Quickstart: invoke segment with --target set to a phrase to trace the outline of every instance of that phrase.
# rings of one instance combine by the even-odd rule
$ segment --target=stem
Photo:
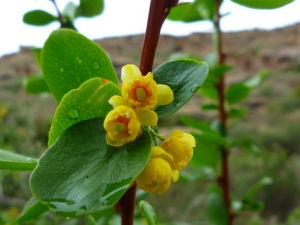
[[[59,9],[55,0],[50,0],[53,4],[57,13],[59,21],[60,21],[61,25],[65,24],[65,20]]]
[[[231,210],[230,189],[230,184],[229,165],[228,161],[229,155],[229,149],[225,146],[220,146],[221,154],[221,174],[218,180],[220,186],[222,190],[222,194],[223,200],[227,209],[228,216],[229,218],[228,225],[232,225],[233,223],[234,216]],[[223,34],[220,25],[220,8],[223,0],[217,0],[215,8],[214,29],[215,30],[214,37],[214,50],[217,55],[217,61],[218,65],[225,64],[226,58],[225,58],[223,42]],[[225,98],[225,73],[220,78],[219,82],[214,86],[217,90],[219,99],[219,119],[222,124],[222,135],[226,137],[227,135],[227,114],[225,106],[226,99]]]
[[[141,56],[140,67],[142,74],[146,75],[148,72],[152,71],[153,63],[160,34],[161,27],[164,21],[168,15],[172,7],[173,7],[177,4],[178,0],[151,0],[146,31],[143,46],[142,52]],[[122,225],[133,225],[134,219],[135,198],[136,192],[136,183],[129,189],[128,189],[117,205],[116,205],[121,214]]]
[[[133,225],[134,219],[135,198],[136,196],[136,184],[135,184],[130,188],[129,188],[119,202],[121,217],[121,224],[124,225]]]
[[[147,25],[146,32],[143,45],[142,53],[140,63],[140,67],[141,71],[144,75],[152,70],[154,59],[155,54],[160,34],[160,31],[164,21],[168,15],[172,7],[176,6],[178,0],[152,0],[150,6]]]

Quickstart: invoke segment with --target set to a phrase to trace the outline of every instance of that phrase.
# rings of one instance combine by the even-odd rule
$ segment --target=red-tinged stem
[[[119,209],[121,216],[121,224],[124,225],[133,225],[134,221],[134,210],[135,206],[136,188],[136,184],[134,184],[130,189],[129,188],[119,202]]]
[[[229,149],[225,146],[221,146],[220,151],[221,149],[221,174],[219,178],[219,184],[222,189],[222,194],[229,218],[228,225],[233,225],[234,216],[231,209],[230,190],[230,185],[229,164],[228,160],[229,156]],[[220,65],[225,64],[226,58],[225,58],[223,42],[223,34],[220,25],[220,7],[222,3],[222,0],[218,0],[215,9],[215,13],[214,26],[215,30],[214,39],[215,52],[217,53],[218,63]],[[225,106],[226,99],[225,98],[225,89],[226,85],[225,80],[225,74],[223,74],[218,82],[215,86],[217,90],[219,99],[219,119],[222,124],[222,135],[227,136],[227,112]]]
[[[169,13],[172,7],[176,6],[178,0],[152,0],[150,6],[148,19],[146,32],[144,40],[143,46],[140,63],[140,67],[142,74],[146,75],[148,72],[152,71],[155,53],[160,35],[160,31],[164,21]]]
[[[178,0],[151,0],[146,31],[143,46],[140,63],[140,68],[143,75],[145,75],[152,70],[155,55],[158,42],[160,35],[161,28],[172,7],[173,7],[177,4]],[[134,219],[135,198],[136,194],[136,183],[130,189],[129,188],[116,206],[117,210],[121,213],[121,217],[122,225],[133,225]]]

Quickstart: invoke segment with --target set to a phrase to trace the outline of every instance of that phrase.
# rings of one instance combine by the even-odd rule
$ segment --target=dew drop
[[[76,119],[79,118],[79,114],[77,110],[76,109],[72,109],[68,112],[68,116],[72,119]]]
[[[96,61],[95,60],[92,64],[93,69],[98,70],[100,69],[100,66],[98,62]]]
[[[191,92],[196,92],[197,91],[199,87],[193,87],[191,90]]]
[[[82,62],[83,62],[80,58],[76,57],[76,62],[77,60],[78,64],[82,64]]]

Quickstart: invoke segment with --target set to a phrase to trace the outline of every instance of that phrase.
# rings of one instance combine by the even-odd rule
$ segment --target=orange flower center
[[[145,88],[137,88],[136,93],[136,98],[140,101],[142,101],[146,99],[147,98],[147,94],[145,90],[143,89]]]
[[[137,82],[133,87],[130,94],[132,97],[134,99],[139,102],[147,102],[148,100],[151,96],[151,90],[144,84],[139,83],[141,82]]]
[[[130,121],[130,119],[124,116],[118,116],[114,121],[113,126],[113,130],[118,134],[124,135],[128,135],[128,125]]]

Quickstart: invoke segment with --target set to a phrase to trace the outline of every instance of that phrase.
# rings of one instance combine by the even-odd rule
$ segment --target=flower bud
[[[171,165],[173,170],[181,170],[186,167],[186,166],[191,159],[193,155],[193,147],[195,147],[195,140],[193,136],[187,133],[185,133],[179,130],[174,130],[176,131],[173,131],[170,137],[165,140],[162,144],[162,148],[173,157],[173,161]]]

